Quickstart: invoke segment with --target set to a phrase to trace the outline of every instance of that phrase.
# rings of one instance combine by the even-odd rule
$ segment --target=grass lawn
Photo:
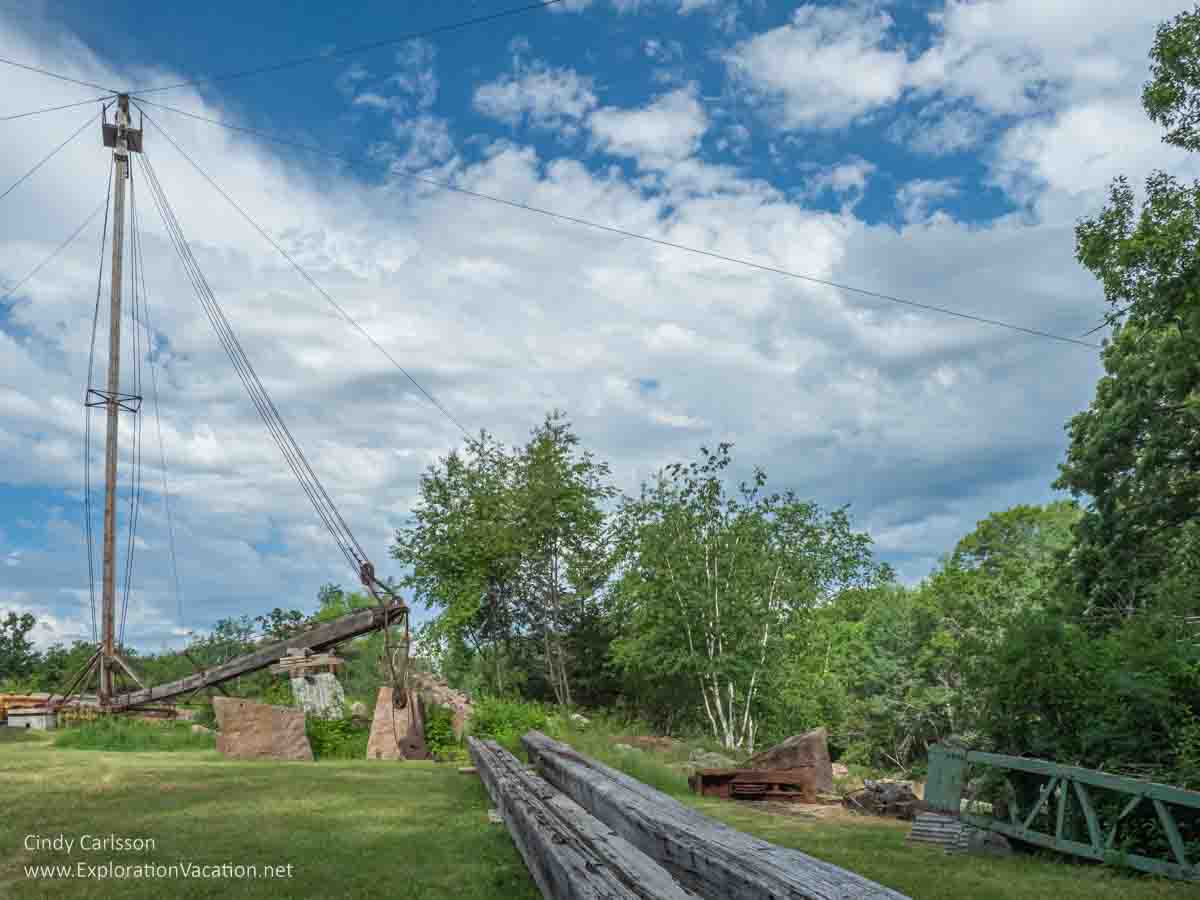
[[[488,823],[486,794],[478,778],[459,775],[454,766],[420,763],[323,761],[319,763],[232,762],[212,750],[151,753],[82,751],[53,747],[49,741],[0,741],[0,898],[377,898],[538,898],[538,894],[504,827]],[[111,880],[27,879],[23,867],[34,864],[98,864],[108,860],[121,864],[190,862],[199,865],[293,865],[294,878],[284,880]],[[156,850],[144,853],[26,851],[25,835],[58,836],[79,839],[83,834],[154,838]]]
[[[486,792],[477,778],[459,775],[453,765],[348,761],[310,763],[232,762],[213,751],[104,752],[55,748],[48,740],[25,736],[0,742],[0,897],[29,898],[370,898],[537,898],[537,893],[504,827],[488,824]],[[873,819],[769,814],[740,804],[687,798],[703,811],[748,832],[849,868],[920,900],[1135,900],[1200,898],[1200,886],[1116,874],[1106,870],[1027,856],[999,860],[955,857],[905,845],[907,824]],[[294,865],[291,880],[114,880],[28,879],[25,865],[100,863],[110,860],[121,864]],[[83,834],[154,838],[154,852],[33,852],[23,849],[25,835],[58,836],[79,839]],[[653,762],[630,759],[628,764],[652,778]],[[663,787],[678,787],[679,774],[663,769]]]

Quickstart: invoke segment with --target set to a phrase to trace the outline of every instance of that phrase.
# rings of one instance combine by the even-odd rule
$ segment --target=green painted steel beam
[[[1200,881],[1200,871],[1194,866],[1185,866],[1136,854],[1126,854],[1110,851],[1098,850],[1089,844],[1067,839],[1058,839],[1047,834],[974,814],[963,814],[962,821],[1028,843],[1102,862],[1130,867],[1145,872],[1181,880]]]
[[[1062,765],[1044,760],[1009,756],[969,750],[965,755],[966,762],[990,765],[1045,776],[1058,776],[1088,785],[1139,796],[1200,810],[1200,793],[1154,782],[1147,782],[1078,767]]]

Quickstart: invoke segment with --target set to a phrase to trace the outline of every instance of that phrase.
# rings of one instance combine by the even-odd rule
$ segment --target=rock
[[[241,759],[313,760],[313,754],[305,732],[305,715],[302,709],[264,704],[235,698],[215,697],[212,704],[220,732],[217,738],[217,749],[229,757]]]
[[[424,702],[444,707],[452,712],[452,728],[457,740],[462,740],[473,712],[473,705],[467,695],[450,687],[445,681],[429,673],[416,671],[408,673],[410,682],[415,689],[419,691]]]
[[[640,752],[637,748],[626,743],[618,743],[614,745],[614,749],[621,752]]]
[[[174,716],[176,720],[183,721],[190,721],[194,720],[196,714],[195,710],[178,707],[176,707],[174,711]]]
[[[571,721],[580,726],[585,727],[590,724],[590,720],[586,717],[579,713],[575,713],[570,716]]]
[[[429,754],[425,741],[423,727],[423,706],[420,696],[414,691],[410,691],[407,705],[403,708],[395,708],[393,704],[393,688],[383,687],[379,689],[367,750],[367,759],[401,760],[428,759]]]
[[[964,852],[970,855],[983,856],[1004,857],[1013,855],[1014,851],[1012,845],[1005,836],[985,829],[969,826],[963,826],[953,851],[958,852]]]
[[[365,719],[367,715],[367,707],[362,701],[355,701],[350,708],[350,713],[352,717]]]
[[[488,819],[491,824],[502,824],[503,822],[501,815],[497,809],[488,809]]]
[[[924,808],[922,802],[914,792],[910,782],[874,781],[869,779],[864,781],[864,788],[847,795],[844,799],[844,805],[853,811],[908,820],[913,819],[916,814]]]
[[[732,768],[737,765],[736,761],[719,753],[696,750],[692,750],[689,756],[689,761],[696,769],[709,769]]]
[[[792,736],[775,746],[752,757],[742,765],[746,768],[775,770],[814,767],[816,789],[827,794],[833,792],[833,771],[828,749],[826,728],[821,727],[803,734]]]
[[[295,676],[290,679],[292,693],[297,705],[305,711],[323,719],[341,719],[345,713],[345,695],[342,687],[333,673],[325,672]]]
[[[832,775],[836,779],[849,777],[849,771],[848,767],[840,763],[832,763],[831,767]]]
[[[212,729],[200,724],[193,724],[190,729],[191,733],[196,734],[212,734]]]

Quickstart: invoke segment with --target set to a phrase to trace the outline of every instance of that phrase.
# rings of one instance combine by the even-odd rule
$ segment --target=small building
[[[54,710],[42,707],[31,707],[27,708],[8,709],[6,727],[40,730],[54,729],[57,724],[57,715]]]

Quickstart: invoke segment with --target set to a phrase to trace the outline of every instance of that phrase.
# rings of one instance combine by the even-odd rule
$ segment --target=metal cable
[[[119,645],[124,646],[128,608],[133,585],[133,573],[137,528],[140,515],[142,491],[142,418],[139,399],[138,408],[135,412],[132,447],[132,466],[130,478],[129,516],[122,603],[119,628]],[[138,257],[136,251],[138,228],[133,168],[129,165],[129,231],[131,238],[129,255],[131,279],[129,312],[130,326],[130,342],[133,361],[132,376],[132,396],[142,397],[142,353]]]
[[[530,205],[462,187],[453,183],[392,167],[390,172],[401,177],[481,200],[485,200],[524,211],[665,247],[698,255],[772,274],[816,284],[859,295],[946,315],[1091,349],[1102,349],[1099,344],[921,302],[800,273],[678,243]],[[256,129],[235,125],[156,102],[135,98],[139,102],[231,130],[250,134],[278,144],[341,160],[353,166],[378,165],[378,161],[367,157],[356,157],[276,136]],[[172,140],[152,118],[140,110],[167,139]]]
[[[207,174],[157,122],[138,107],[145,117],[175,148],[184,158],[250,225],[282,255],[292,266],[344,319],[370,342],[397,369],[452,423],[469,438],[470,432],[432,393],[425,388],[321,286],[292,256]]]
[[[261,383],[255,388],[256,377],[239,347],[234,345],[236,338],[219,308],[214,308],[210,290],[194,259],[169,206],[160,204],[158,194],[153,193],[155,200],[173,243],[182,260],[207,316],[257,410],[280,449],[286,461],[317,511],[327,529],[331,530],[345,555],[349,550],[337,535],[332,522],[302,471],[298,460],[264,402]],[[143,154],[143,165],[153,192],[158,187],[152,167]]]
[[[326,53],[317,54],[250,69],[176,83],[140,89],[131,92],[145,94],[201,84],[208,84],[286,69],[310,63],[335,59],[350,55],[486,23],[526,12],[536,11],[562,3],[564,0],[545,0],[545,1],[507,9],[461,21],[407,34],[393,38],[373,42]]]
[[[148,295],[145,279],[144,240],[140,227],[135,227],[134,252],[137,258],[137,267],[141,283],[140,288],[142,309],[147,337],[148,356],[147,360],[151,377],[153,404],[158,445],[160,452],[160,467],[162,486],[163,507],[167,525],[173,592],[176,605],[177,621],[183,626],[183,603],[179,577],[173,516],[164,443],[161,428],[161,419],[153,345],[155,332],[152,325]]]
[[[37,109],[22,113],[2,116],[0,116],[0,121],[10,121],[38,115],[50,112],[73,108],[107,100],[111,98],[112,94],[107,94],[103,96],[82,101],[50,107]]]
[[[235,345],[236,338],[219,308],[214,306],[215,299],[196,263],[169,206],[165,202],[165,193],[161,198],[165,203],[159,204],[158,185],[153,168],[143,154],[143,165],[156,202],[176,249],[179,253],[207,316],[257,410],[293,472],[327,528],[331,531],[345,556],[349,552],[336,530],[320,500],[305,477],[296,454],[286,439],[263,399],[261,384],[255,385],[257,378],[239,345]]]
[[[97,113],[86,121],[74,132],[54,149],[8,187],[0,197],[1,201],[17,187],[32,175],[80,134],[87,127],[100,118],[101,113]]]
[[[4,64],[51,77],[68,82],[94,88],[114,94],[119,92],[92,82],[77,79],[37,67],[21,63],[5,58],[0,58],[0,64]]]
[[[101,233],[99,270],[89,352],[87,383],[83,407],[85,423],[84,464],[84,502],[85,540],[87,548],[91,618],[93,640],[99,639],[96,611],[94,549],[94,537],[92,525],[91,494],[91,408],[88,404],[93,385],[95,350],[100,307],[100,301],[107,243],[108,218],[111,201],[114,162],[110,157],[104,202],[105,216]]]
[[[140,157],[151,193],[170,238],[191,281],[204,310],[259,414],[323,523],[353,569],[358,573],[367,556],[349,529],[267,392],[199,267],[171,207],[151,162],[143,152]]]

